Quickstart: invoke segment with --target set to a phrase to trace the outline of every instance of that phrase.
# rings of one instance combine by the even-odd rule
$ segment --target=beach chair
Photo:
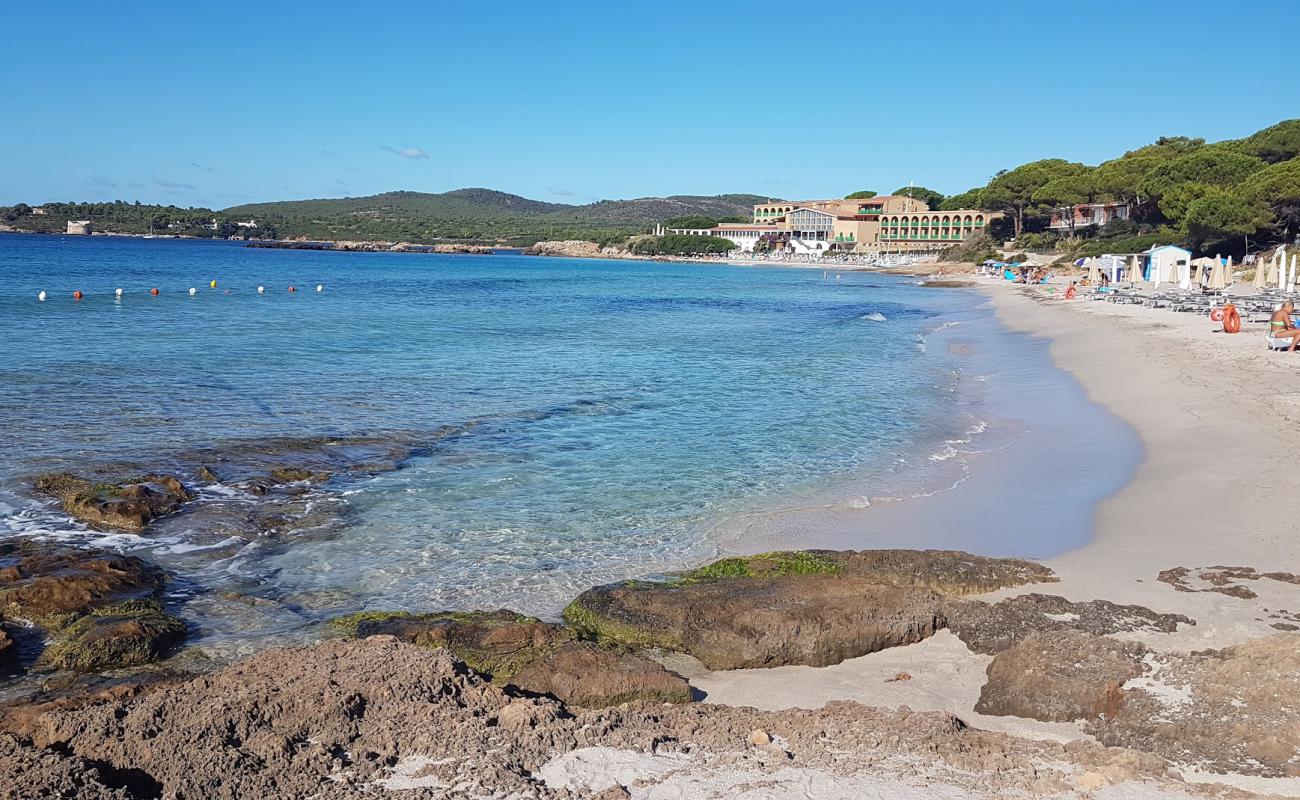
[[[1290,338],[1277,338],[1267,332],[1265,334],[1267,343],[1270,350],[1288,350],[1293,342]]]

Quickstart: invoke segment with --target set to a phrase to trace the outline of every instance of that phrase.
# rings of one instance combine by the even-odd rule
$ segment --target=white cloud
[[[408,159],[416,160],[429,158],[429,154],[419,147],[410,146],[399,148],[381,144],[380,149],[393,153]]]

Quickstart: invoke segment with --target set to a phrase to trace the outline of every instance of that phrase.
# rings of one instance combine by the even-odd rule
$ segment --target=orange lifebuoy
[[[1077,293],[1074,285],[1070,285],[1067,289],[1065,293],[1065,299],[1074,299]]]
[[[1211,321],[1219,322],[1224,320],[1224,310],[1221,308],[1213,308],[1209,313],[1209,317]]]
[[[1241,329],[1241,319],[1239,314],[1233,304],[1227,304],[1223,310],[1223,329],[1225,333],[1238,333]]]

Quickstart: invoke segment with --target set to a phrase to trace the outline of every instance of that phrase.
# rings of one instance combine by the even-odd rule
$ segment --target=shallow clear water
[[[964,467],[949,451],[982,435],[999,447],[1023,430],[981,406],[988,370],[1007,343],[985,335],[978,356],[938,338],[954,323],[975,331],[1002,331],[973,293],[927,290],[899,277],[801,270],[495,256],[363,254],[247,249],[231,243],[0,235],[0,427],[5,433],[0,471],[0,532],[92,540],[146,553],[184,579],[191,615],[212,641],[238,633],[292,629],[321,615],[362,608],[512,607],[552,615],[577,592],[594,583],[697,563],[717,553],[717,521],[853,485],[843,504],[928,493],[959,481]],[[80,527],[26,491],[32,474],[84,464],[267,436],[346,435],[429,429],[472,419],[484,422],[396,471],[325,487],[348,503],[347,526],[337,534],[206,559],[187,545],[183,526],[158,534],[104,536]],[[293,604],[293,614],[230,612],[204,597],[226,586]]]

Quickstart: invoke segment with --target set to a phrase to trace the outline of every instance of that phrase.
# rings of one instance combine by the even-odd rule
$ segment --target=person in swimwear
[[[1287,299],[1272,315],[1270,321],[1270,335],[1275,339],[1282,339],[1291,338],[1291,344],[1287,352],[1294,352],[1300,342],[1300,330],[1292,321],[1291,316],[1294,312],[1294,302]]]

